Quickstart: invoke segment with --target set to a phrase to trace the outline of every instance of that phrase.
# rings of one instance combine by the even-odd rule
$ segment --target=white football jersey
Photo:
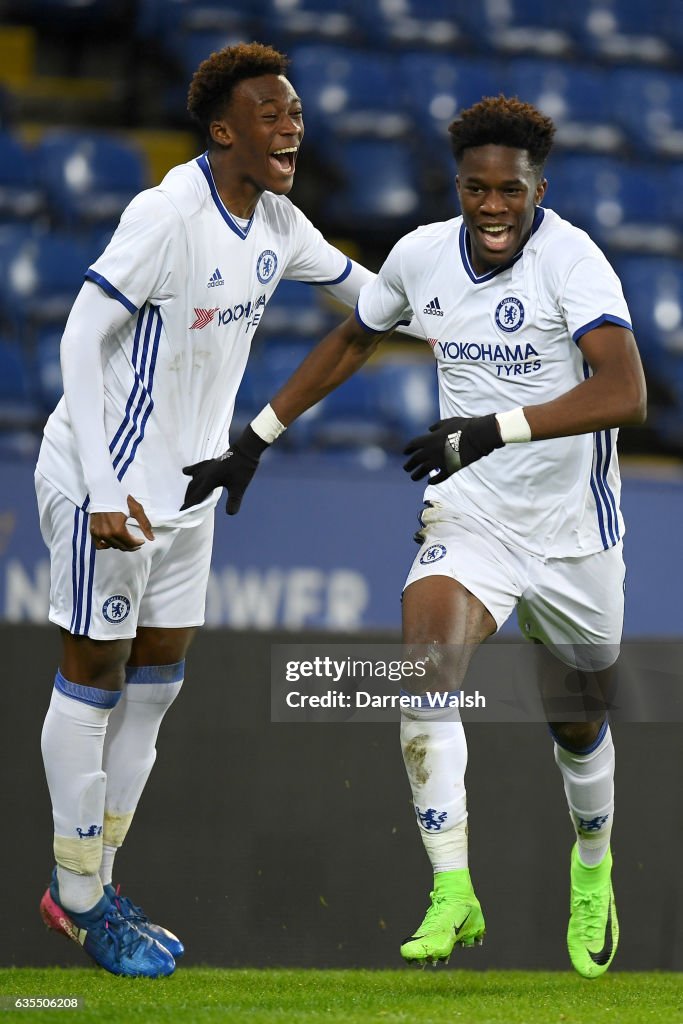
[[[538,207],[529,241],[509,265],[478,276],[471,263],[469,236],[461,217],[419,228],[398,241],[375,280],[362,288],[357,307],[358,320],[371,331],[383,331],[414,314],[426,334],[436,357],[441,417],[483,415],[546,402],[572,389],[590,374],[578,344],[583,334],[607,321],[630,328],[630,318],[619,280],[601,251],[587,235],[551,211]],[[615,545],[624,532],[619,506],[620,482],[616,450],[617,430],[605,430],[592,434],[505,446],[450,477],[441,485],[426,487],[425,499],[477,517],[504,539],[544,558],[580,556]]]
[[[236,395],[247,361],[254,332],[281,277],[327,286],[344,281],[351,269],[351,260],[328,243],[303,214],[285,197],[265,192],[245,227],[232,217],[220,199],[206,154],[171,170],[159,185],[138,195],[125,210],[111,243],[85,275],[129,310],[131,319],[107,341],[103,354],[106,431],[114,470],[124,489],[142,503],[153,525],[191,525],[202,519],[221,494],[217,490],[201,505],[180,514],[188,481],[181,467],[222,454],[229,447],[229,431]],[[47,422],[37,470],[79,507],[87,500],[86,487],[64,397]]]

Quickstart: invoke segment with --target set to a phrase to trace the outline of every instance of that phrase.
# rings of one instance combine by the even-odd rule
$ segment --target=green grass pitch
[[[182,968],[169,980],[119,979],[97,969],[57,969],[10,968],[0,970],[1,1017],[18,1022],[38,1020],[89,1022],[167,1022],[175,1024],[218,1024],[225,1021],[240,1024],[358,1024],[377,1021],[386,1024],[576,1024],[683,1024],[683,975],[665,973],[612,973],[590,983],[571,973],[464,971],[452,968],[385,971],[262,970]],[[76,995],[83,1002],[80,1009],[13,1009],[14,998]]]

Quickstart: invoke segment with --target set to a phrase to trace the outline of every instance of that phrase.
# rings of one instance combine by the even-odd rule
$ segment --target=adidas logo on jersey
[[[211,276],[207,284],[207,287],[212,288],[212,287],[223,286],[225,282],[218,268],[216,268],[214,272]]]
[[[426,314],[434,315],[442,317],[444,315],[441,309],[438,297],[435,297],[426,305],[423,311]]]

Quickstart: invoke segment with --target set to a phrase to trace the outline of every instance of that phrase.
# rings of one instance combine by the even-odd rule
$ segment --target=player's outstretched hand
[[[239,510],[243,496],[257,468],[261,454],[269,444],[258,436],[251,426],[247,426],[236,442],[221,457],[202,461],[183,468],[183,473],[191,477],[181,510],[185,509],[203,502],[214,489],[220,486],[226,488],[228,492],[226,511],[228,515],[235,515]]]
[[[440,421],[430,426],[429,433],[414,438],[404,449],[404,454],[411,456],[403,467],[411,476],[412,480],[420,480],[433,470],[439,472],[429,480],[430,484],[441,484],[454,473],[503,446],[495,414],[480,417],[454,417]]]
[[[111,548],[123,551],[132,552],[141,547],[144,541],[130,533],[126,525],[127,517],[123,512],[100,512],[89,515],[89,529],[96,550],[105,550]],[[132,495],[127,495],[127,501],[130,517],[136,520],[145,538],[151,541],[155,540],[150,522],[141,503],[136,500]]]

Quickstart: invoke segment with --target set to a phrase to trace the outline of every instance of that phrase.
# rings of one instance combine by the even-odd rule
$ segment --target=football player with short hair
[[[107,249],[89,269],[65,327],[61,351],[65,395],[47,422],[35,476],[42,532],[51,554],[50,619],[61,628],[62,656],[42,734],[42,750],[53,810],[55,870],[40,907],[47,925],[80,942],[95,961],[116,975],[170,975],[184,946],[173,934],[153,923],[111,884],[114,855],[122,844],[155,759],[155,744],[161,721],[182,687],[186,650],[203,619],[213,535],[213,511],[221,491],[204,485],[206,460],[251,473],[267,442],[252,428],[230,449],[229,431],[235,399],[258,323],[280,279],[287,278],[322,286],[351,309],[370,274],[324,240],[306,217],[288,200],[304,131],[301,101],[285,75],[288,60],[273,48],[254,43],[227,47],[201,63],[189,89],[188,108],[208,137],[208,150],[197,159],[172,169],[158,186],[141,193],[129,204]],[[278,429],[274,415],[266,413],[255,427],[271,440]],[[242,496],[232,489],[227,512],[236,513]]]
[[[430,653],[428,691],[449,692],[461,689],[472,652],[516,611],[524,635],[555,655],[554,662],[600,681],[617,658],[622,630],[624,570],[616,443],[618,426],[643,422],[647,403],[644,377],[620,283],[602,252],[586,234],[541,205],[548,185],[543,172],[555,130],[551,120],[529,104],[502,96],[485,99],[464,111],[450,127],[462,216],[418,228],[398,241],[375,280],[362,288],[355,312],[316,347],[268,407],[285,426],[353,373],[398,322],[416,316],[436,358],[442,420],[408,444],[406,469],[416,481],[429,475],[417,553],[403,593],[403,641]],[[419,827],[435,876],[430,906],[422,923],[400,948],[405,960],[425,963],[448,958],[456,942],[468,947],[483,940],[486,925],[468,871],[465,777],[467,749],[462,723],[425,708],[402,713],[401,742]],[[576,836],[571,858],[571,911],[567,939],[572,964],[583,977],[595,977],[607,970],[617,948],[618,926],[611,883],[614,749],[605,713],[562,717],[546,708]]]

